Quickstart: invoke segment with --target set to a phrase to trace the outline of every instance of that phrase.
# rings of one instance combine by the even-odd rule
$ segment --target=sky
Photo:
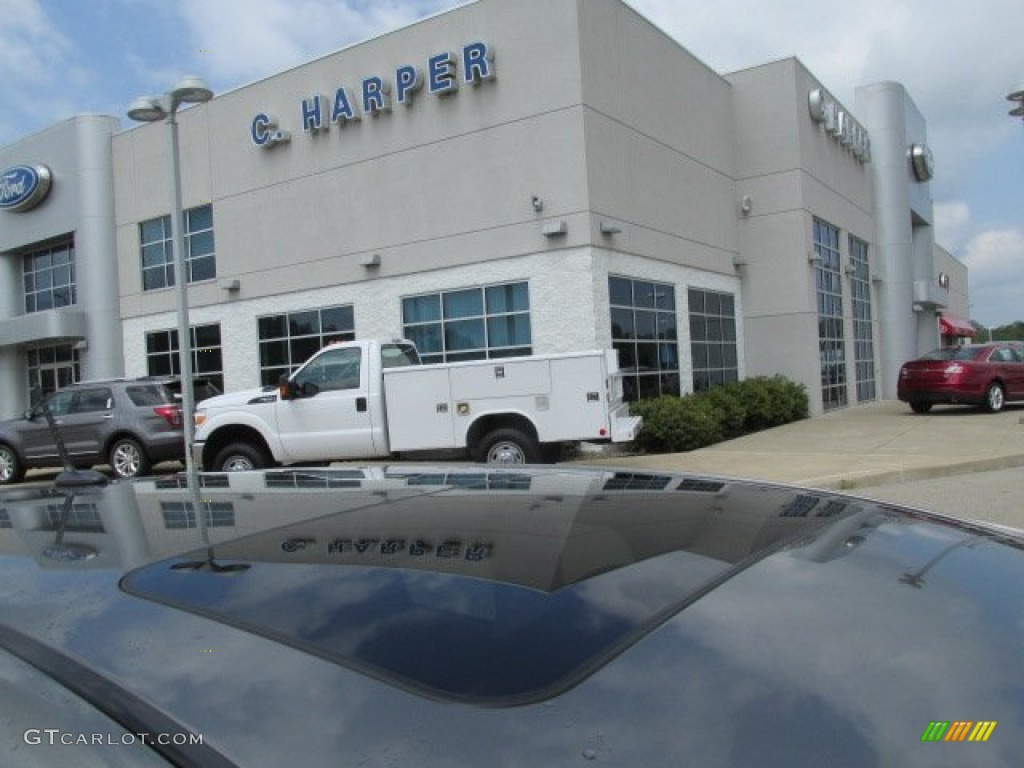
[[[1024,319],[1024,119],[1008,117],[1007,93],[1024,83],[1024,3],[1020,0],[860,0],[851,4],[809,0],[625,0],[716,72],[725,73],[792,56],[798,57],[831,94],[855,114],[855,87],[888,79],[902,82],[925,118],[936,165],[932,186],[937,242],[969,266],[971,319],[991,327]],[[200,75],[217,92],[230,90],[463,3],[459,0],[0,0],[0,107],[0,147],[76,114],[101,113],[122,116],[135,97],[165,90],[186,74]]]

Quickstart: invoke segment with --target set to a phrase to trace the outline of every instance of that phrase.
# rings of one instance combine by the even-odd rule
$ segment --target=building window
[[[819,219],[814,219],[813,229],[819,334],[819,351],[821,378],[822,408],[827,411],[848,405],[842,293],[841,267],[839,244],[839,229]]]
[[[160,506],[166,529],[171,530],[193,529],[197,527],[197,521],[194,507],[191,502],[184,501],[180,502],[161,502]],[[232,502],[222,502],[202,501],[201,506],[203,513],[206,527],[235,527],[235,514]]]
[[[79,352],[70,344],[31,348],[26,352],[26,362],[30,404],[34,407],[43,397],[80,380]]]
[[[871,286],[868,255],[868,244],[850,234],[849,238],[850,262],[852,269],[851,284],[855,354],[854,361],[857,402],[874,401],[877,396],[874,354],[871,291]]]
[[[71,504],[50,504],[46,506],[46,513],[48,525],[47,530],[80,533],[104,533],[105,529],[96,504],[92,503],[76,502]]]
[[[218,390],[224,391],[222,353],[220,330],[219,324],[197,325],[190,328],[191,334],[192,367],[194,376],[206,379],[215,385]],[[180,366],[178,333],[176,329],[146,333],[147,373],[152,376],[180,376]]]
[[[170,215],[145,221],[140,224],[140,235],[143,290],[148,291],[170,287],[175,285],[173,248]],[[212,205],[207,204],[184,212],[183,221],[187,268],[189,284],[216,278],[216,265],[213,224]]]
[[[415,343],[424,363],[457,361],[516,356],[533,354],[528,282],[516,282],[407,297],[402,300],[403,334]]]
[[[612,343],[618,354],[619,366],[623,373],[624,396],[629,401],[666,395],[680,395],[680,389],[675,290],[672,285],[609,275],[609,289]]]
[[[73,240],[69,239],[52,246],[32,251],[23,255],[23,281],[26,313],[39,312],[76,304],[75,257]]]
[[[261,384],[265,386],[275,386],[282,375],[290,374],[327,343],[355,340],[353,305],[340,305],[330,307],[266,316],[258,319],[258,324]]]
[[[739,381],[738,364],[737,336],[734,295],[692,288],[688,292],[689,315],[693,372],[693,388],[695,392],[705,391],[716,385]]]

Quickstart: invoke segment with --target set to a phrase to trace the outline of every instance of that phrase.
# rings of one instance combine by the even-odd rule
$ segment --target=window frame
[[[70,236],[41,247],[37,247],[21,253],[22,291],[25,314],[32,314],[77,305],[77,285],[74,237]],[[55,263],[55,257],[60,257],[60,261]],[[66,279],[58,279],[63,275]]]
[[[172,288],[176,283],[171,215],[167,214],[140,222],[138,226],[141,285],[143,292]],[[216,264],[215,230],[212,203],[207,203],[187,209],[182,212],[182,231],[185,249],[185,264],[188,275],[188,284],[203,282],[216,279],[217,275]],[[196,277],[200,264],[210,264],[208,272]],[[207,239],[208,234],[209,246],[198,253],[199,243]],[[196,221],[209,212],[209,225]],[[147,264],[147,249],[149,249],[151,263]],[[159,232],[152,231],[147,234],[147,229],[152,230],[159,226]],[[151,275],[158,276],[151,281],[146,278]]]
[[[608,286],[610,333],[613,347],[617,353],[622,377],[624,398],[629,402],[664,395],[681,395],[680,366],[676,288],[675,284],[617,274],[608,274]],[[644,373],[640,370],[643,363],[648,370]]]
[[[209,379],[221,392],[225,391],[223,369],[223,347],[219,323],[190,325],[190,349],[192,356],[192,370],[193,378]],[[177,328],[149,331],[145,333],[145,341],[147,374],[151,376],[181,377]],[[199,343],[203,341],[216,343]]]
[[[454,362],[481,359],[496,359],[533,354],[532,323],[529,280],[512,280],[403,296],[401,300],[403,335],[415,343],[423,363]]]
[[[354,304],[346,303],[260,316],[256,318],[257,328],[260,381],[262,386],[276,386],[282,375],[289,376],[306,362],[316,351],[333,342],[356,340]],[[309,329],[304,331],[301,323],[309,323]]]

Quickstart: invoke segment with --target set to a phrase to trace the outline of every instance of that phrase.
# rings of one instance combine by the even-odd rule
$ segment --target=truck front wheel
[[[237,442],[228,445],[219,452],[214,461],[214,471],[229,472],[263,469],[269,466],[270,460],[262,449],[249,443]]]
[[[517,429],[511,428],[501,428],[487,434],[480,444],[480,449],[477,455],[478,460],[491,464],[532,464],[541,462],[541,448],[535,439]]]

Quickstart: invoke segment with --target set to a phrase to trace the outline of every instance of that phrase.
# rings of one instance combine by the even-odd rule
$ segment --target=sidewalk
[[[884,401],[842,410],[687,453],[581,459],[582,464],[696,473],[758,479],[813,487],[845,490],[946,476],[960,473],[1024,466],[1024,407],[1013,404],[997,414],[986,414],[975,408],[937,406],[929,415],[914,415],[906,404],[896,401]]]

